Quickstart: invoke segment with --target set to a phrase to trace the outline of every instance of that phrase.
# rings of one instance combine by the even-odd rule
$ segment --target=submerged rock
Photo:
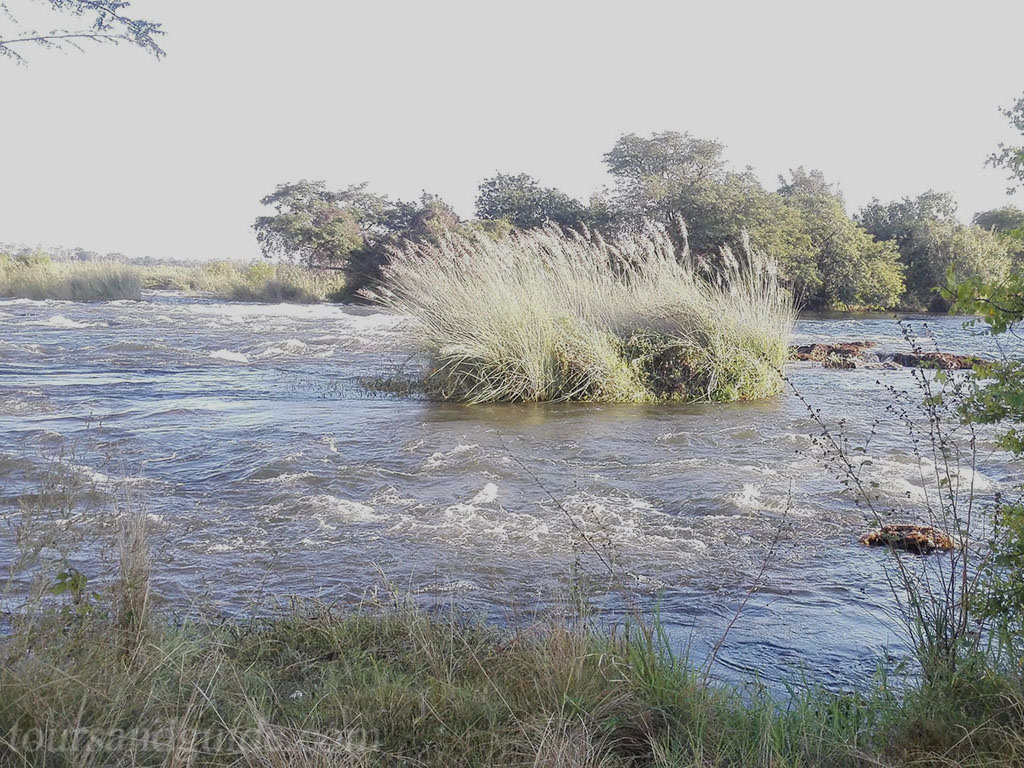
[[[969,369],[984,361],[974,356],[937,352],[898,352],[888,355],[876,351],[865,352],[878,346],[875,341],[855,341],[830,344],[820,343],[790,347],[791,357],[797,360],[819,362],[826,368],[835,369],[896,369],[901,367],[934,368],[949,370],[962,370]]]
[[[831,353],[822,361],[823,367],[834,369],[853,369],[866,367],[868,363],[857,355],[845,356],[841,354]]]
[[[797,360],[821,362],[825,363],[830,359],[859,357],[863,351],[878,346],[875,341],[856,341],[832,344],[818,343],[791,347],[791,353]]]
[[[895,353],[891,356],[891,360],[900,365],[909,367],[934,368],[949,370],[959,370],[970,369],[982,361],[976,357],[937,352],[914,352],[912,353]]]
[[[888,546],[919,554],[928,554],[937,550],[947,551],[953,549],[954,545],[952,538],[948,535],[931,526],[911,524],[888,524],[882,526],[879,530],[868,533],[860,537],[859,543],[869,546]]]

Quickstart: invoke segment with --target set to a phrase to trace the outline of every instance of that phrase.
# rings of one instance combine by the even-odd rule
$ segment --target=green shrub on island
[[[142,274],[138,268],[113,260],[89,261],[54,261],[44,254],[32,253],[15,256],[0,253],[0,296],[38,300],[58,300],[88,302],[119,300],[140,300],[143,285]]]
[[[678,247],[664,227],[647,223],[638,233],[613,239],[551,227],[494,238],[482,233],[460,234],[395,250],[383,272],[383,286],[364,295],[396,312],[412,317],[435,362],[425,384],[436,397],[471,402],[540,402],[566,400],[621,402],[750,400],[778,393],[795,311],[792,297],[782,286],[772,263],[746,251],[740,261],[726,248],[716,264],[692,257],[685,245]]]
[[[688,223],[691,249],[696,256],[713,257],[724,244],[739,252],[744,241],[777,264],[781,276],[804,308],[819,310],[946,309],[937,289],[945,284],[945,271],[953,265],[959,278],[1000,279],[1024,261],[1020,239],[1006,235],[1020,227],[1020,211],[1009,207],[979,214],[971,225],[961,223],[951,194],[931,192],[885,205],[876,200],[852,216],[838,186],[829,182],[821,171],[797,167],[768,187],[748,168],[740,170],[728,163],[724,144],[671,130],[646,136],[623,134],[603,158],[613,183],[583,202],[526,174],[498,173],[480,183],[473,219],[463,219],[439,197],[425,193],[418,201],[393,200],[369,190],[365,183],[332,190],[325,182],[304,180],[280,185],[261,202],[274,210],[253,224],[264,255],[310,266],[332,266],[346,272],[349,296],[377,283],[393,252],[414,243],[436,242],[451,230],[463,234],[472,229],[527,231],[553,225],[579,232],[590,230],[612,239],[635,231],[647,219],[669,226],[680,217]]]

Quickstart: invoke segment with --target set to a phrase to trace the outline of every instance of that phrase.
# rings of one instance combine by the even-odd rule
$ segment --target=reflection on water
[[[698,657],[712,646],[758,572],[773,536],[783,531],[766,587],[752,598],[720,656],[722,674],[743,679],[756,670],[767,680],[793,679],[802,672],[845,685],[870,675],[884,649],[899,645],[881,567],[886,553],[857,546],[865,518],[813,454],[814,423],[792,393],[760,402],[723,405],[610,406],[585,404],[464,406],[368,395],[358,381],[399,365],[420,363],[402,320],[358,307],[228,304],[155,294],[150,301],[90,305],[20,301],[0,301],[0,503],[10,513],[63,445],[75,447],[69,466],[103,491],[126,475],[135,476],[164,543],[157,578],[160,594],[183,603],[202,595],[224,610],[237,610],[257,589],[355,600],[383,574],[428,602],[454,603],[497,614],[540,607],[561,598],[573,569],[592,575],[594,593],[612,616],[630,607],[607,588],[599,560],[574,533],[579,526],[640,598],[656,605],[677,640]],[[906,371],[829,371],[801,362],[788,370],[795,387],[828,417],[846,418],[856,433],[885,413],[881,384],[908,385]],[[920,474],[899,431],[881,431],[870,479],[903,506],[921,500]],[[899,327],[889,316],[823,317],[801,319],[796,341],[873,339],[889,350],[906,346]],[[996,353],[990,339],[971,339],[955,318],[911,322],[944,351]],[[1013,480],[1005,460],[989,448],[975,480],[989,492]]]

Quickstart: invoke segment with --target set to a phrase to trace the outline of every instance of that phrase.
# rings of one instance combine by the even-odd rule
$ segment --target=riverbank
[[[344,289],[345,280],[338,271],[313,270],[297,265],[266,262],[251,263],[216,261],[192,264],[140,264],[110,259],[91,261],[57,260],[42,254],[12,255],[0,253],[0,297],[45,300],[49,299],[82,302],[95,302],[143,299],[142,291],[171,290],[185,294],[232,301],[271,303],[318,303],[337,299]]]
[[[864,694],[829,694],[810,685],[779,701],[751,688],[744,690],[714,684],[672,651],[656,625],[635,624],[612,631],[578,619],[501,629],[451,614],[429,615],[407,607],[365,606],[345,612],[315,603],[298,603],[241,623],[202,622],[168,623],[166,618],[76,610],[47,614],[0,644],[0,735],[5,764],[26,766],[171,765],[318,766],[743,766],[1004,766],[1024,764],[1024,700],[1019,680],[986,672],[899,693],[882,679]]]

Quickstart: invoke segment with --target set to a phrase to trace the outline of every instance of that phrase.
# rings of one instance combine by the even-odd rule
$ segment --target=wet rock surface
[[[859,543],[869,546],[887,546],[919,554],[929,554],[936,551],[950,551],[954,546],[952,538],[947,534],[931,526],[912,524],[888,524],[882,526],[879,530],[868,533],[860,537]]]
[[[791,347],[791,354],[795,359],[803,361],[825,362],[832,357],[849,358],[859,356],[864,350],[876,347],[878,343],[871,341],[856,341],[854,342],[832,343],[818,343],[807,345],[800,345]]]
[[[936,352],[916,352],[914,353],[893,353],[891,360],[896,363],[905,367],[937,368],[947,370],[955,370],[972,369],[976,364],[984,362],[978,357]]]
[[[791,358],[800,361],[820,362],[825,368],[838,369],[895,369],[908,367],[950,370],[961,370],[970,369],[983,360],[974,356],[935,352],[914,351],[885,354],[876,351],[877,343],[872,341],[854,341],[838,343],[819,343],[804,345],[797,345],[790,348]]]

